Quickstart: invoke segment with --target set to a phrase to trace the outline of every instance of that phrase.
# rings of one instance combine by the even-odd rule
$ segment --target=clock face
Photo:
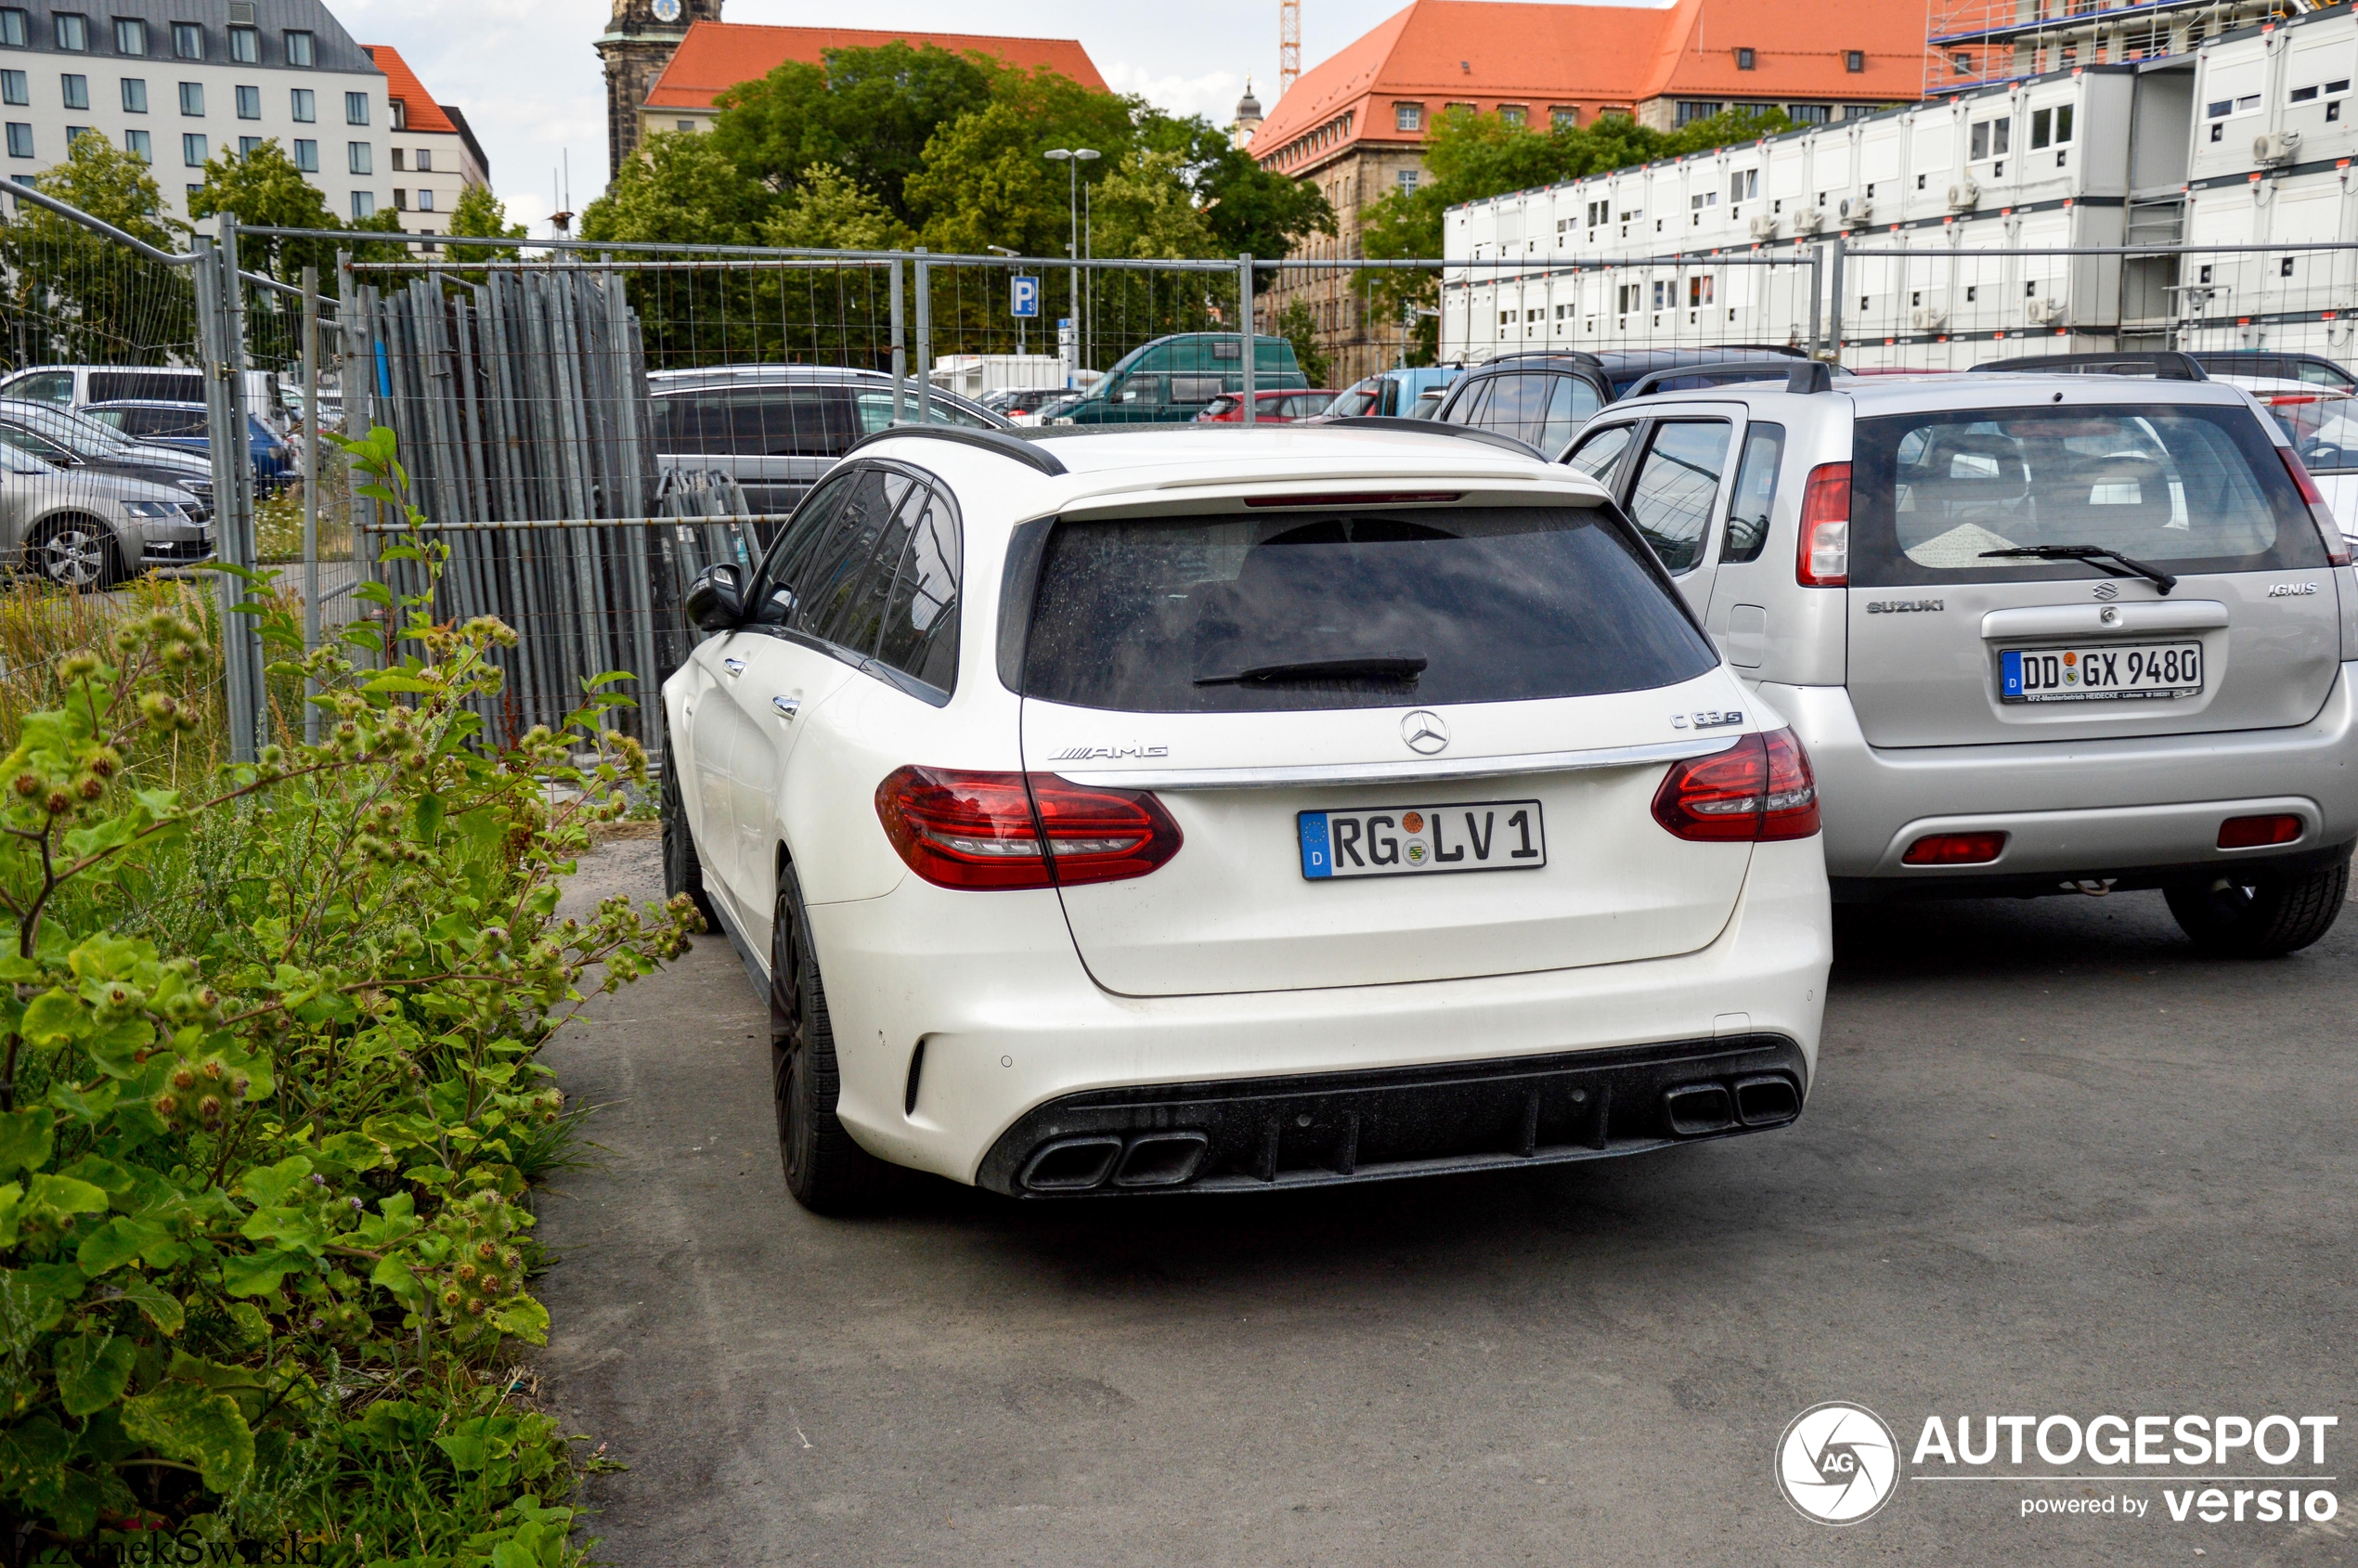
[[[652,0],[652,12],[656,20],[667,23],[678,21],[681,9],[680,0]]]

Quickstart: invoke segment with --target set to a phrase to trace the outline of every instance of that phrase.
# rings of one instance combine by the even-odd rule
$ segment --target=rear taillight
[[[1022,888],[1109,881],[1147,875],[1173,858],[1183,842],[1178,826],[1152,794],[1085,787],[1049,773],[985,772],[904,766],[885,779],[875,792],[875,807],[887,836],[904,862],[924,879],[939,886],[968,889]]]
[[[1820,832],[1820,814],[1812,773],[1804,750],[1789,729],[1745,735],[1730,750],[1674,764],[1657,792],[1652,808],[1656,821],[1676,836],[1695,841],[1772,841],[1807,837]]]
[[[2351,565],[2352,558],[2350,546],[2317,486],[2292,447],[2277,447],[2277,451],[2318,528],[2330,565],[2338,567]]]
[[[1849,463],[1820,464],[1810,472],[1803,496],[1796,569],[1797,580],[1802,586],[1840,587],[1846,586],[1852,473]]]

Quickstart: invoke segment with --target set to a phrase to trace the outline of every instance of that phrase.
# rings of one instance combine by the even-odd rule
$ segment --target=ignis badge
[[[1897,1438],[1889,1426],[1864,1406],[1830,1401],[1803,1411],[1785,1430],[1776,1449],[1777,1482],[1789,1503],[1807,1519],[1836,1526],[1859,1523],[1879,1511],[1896,1489],[1898,1467]]]

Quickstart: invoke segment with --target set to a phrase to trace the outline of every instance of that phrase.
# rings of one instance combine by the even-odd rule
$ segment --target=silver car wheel
[[[107,575],[109,542],[104,534],[79,525],[64,525],[44,535],[33,546],[36,567],[44,577],[58,586],[84,589],[99,587]]]

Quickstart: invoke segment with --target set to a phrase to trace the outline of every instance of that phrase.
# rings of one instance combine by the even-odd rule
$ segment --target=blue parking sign
[[[1013,317],[1036,318],[1039,315],[1040,291],[1040,279],[1035,276],[1015,275],[1010,279],[1010,307]]]

